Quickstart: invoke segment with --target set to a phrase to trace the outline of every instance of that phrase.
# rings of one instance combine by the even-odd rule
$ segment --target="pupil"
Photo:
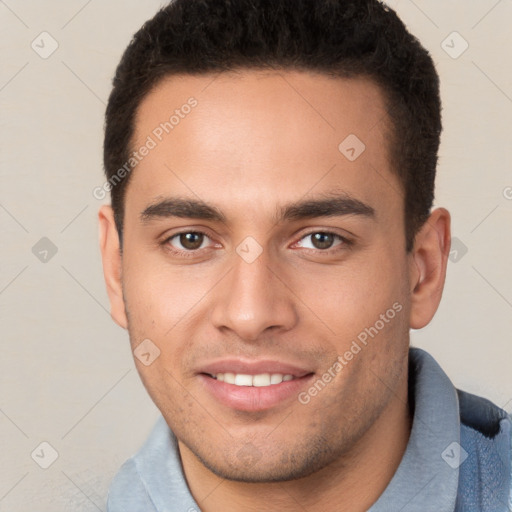
[[[180,235],[180,242],[184,248],[191,249],[191,250],[199,248],[201,246],[203,239],[202,240],[203,235],[199,233],[185,233]]]
[[[321,249],[325,249],[331,247],[331,246],[333,242],[333,236],[332,234],[324,233],[315,233],[313,236],[313,245],[318,248]]]

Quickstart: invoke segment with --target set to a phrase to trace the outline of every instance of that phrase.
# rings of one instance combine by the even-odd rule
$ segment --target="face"
[[[304,476],[334,463],[355,448],[404,397],[411,310],[411,277],[418,268],[406,251],[402,186],[390,167],[387,119],[382,91],[367,79],[343,79],[292,71],[280,72],[245,71],[235,74],[171,77],[162,82],[145,98],[138,111],[133,148],[151,147],[133,170],[126,193],[122,256],[119,276],[123,298],[111,296],[114,318],[129,330],[132,349],[144,357],[134,359],[145,387],[180,442],[180,446],[217,475],[229,479],[249,481],[279,481]]]

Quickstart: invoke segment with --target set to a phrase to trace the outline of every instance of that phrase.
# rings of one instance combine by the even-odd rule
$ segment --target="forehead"
[[[309,193],[321,193],[342,190],[367,202],[388,198],[395,201],[400,186],[389,164],[388,119],[383,91],[375,84],[366,78],[332,78],[325,75],[294,71],[246,71],[201,75],[175,75],[162,80],[143,100],[137,112],[132,149],[136,151],[145,145],[151,147],[135,166],[127,195],[134,194],[147,202],[166,195],[196,196],[206,200],[247,208],[252,204],[262,207],[289,199],[297,199]]]

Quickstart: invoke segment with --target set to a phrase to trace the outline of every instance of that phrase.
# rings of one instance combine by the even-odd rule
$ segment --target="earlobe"
[[[410,275],[411,291],[411,304],[410,327],[414,329],[419,329],[424,327],[430,322],[438,308],[441,299],[445,281],[447,264],[450,247],[450,214],[445,208],[438,208],[432,212],[430,216],[415,237],[414,247],[410,257],[412,258]]]
[[[111,206],[105,205],[100,208],[98,215],[99,223],[99,241],[102,259],[104,277],[109,298],[111,311],[111,316],[118,325],[125,329],[127,328],[127,319],[123,295],[122,284],[122,262],[118,232],[115,224],[113,211]]]

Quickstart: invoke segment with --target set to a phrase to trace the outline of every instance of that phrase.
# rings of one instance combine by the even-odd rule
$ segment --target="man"
[[[104,161],[113,205],[100,208],[100,243],[113,320],[128,330],[140,378],[162,415],[143,448],[123,465],[109,490],[108,511],[426,511],[510,511],[511,465],[511,417],[487,400],[456,390],[436,362],[424,351],[409,348],[409,328],[420,329],[430,322],[441,300],[450,245],[450,215],[444,207],[431,211],[441,124],[438,76],[429,55],[389,8],[375,0],[176,0],[156,14],[135,36],[120,62],[107,108]]]

